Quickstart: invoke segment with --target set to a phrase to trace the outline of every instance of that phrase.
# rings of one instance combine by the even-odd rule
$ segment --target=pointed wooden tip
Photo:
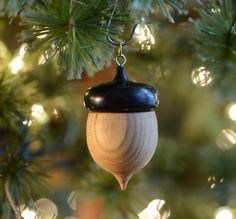
[[[129,181],[132,176],[131,175],[126,177],[121,176],[119,175],[120,176],[115,176],[117,180],[119,183],[120,187],[122,191],[126,191],[125,190],[127,187]]]
[[[125,182],[119,182],[120,187],[122,191],[125,191],[126,187],[127,189],[128,181]]]

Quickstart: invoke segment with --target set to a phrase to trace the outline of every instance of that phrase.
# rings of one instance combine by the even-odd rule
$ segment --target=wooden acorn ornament
[[[114,175],[120,184],[121,190],[125,190],[128,182],[131,177],[145,166],[146,166],[153,156],[157,145],[158,137],[158,128],[155,110],[159,102],[157,93],[154,88],[148,85],[128,80],[124,67],[126,60],[125,56],[121,53],[116,57],[117,73],[113,81],[95,86],[87,90],[84,97],[85,106],[89,111],[86,129],[86,135],[88,148],[92,157],[99,166]],[[123,64],[119,63],[118,58],[123,58]]]

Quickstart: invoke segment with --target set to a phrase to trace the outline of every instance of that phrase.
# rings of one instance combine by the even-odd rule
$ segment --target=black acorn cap
[[[84,98],[84,102],[85,106],[89,111],[102,112],[138,112],[153,111],[157,106],[159,102],[158,95],[154,88],[148,85],[128,80],[125,70],[122,66],[117,66],[117,73],[113,81],[106,83],[100,84],[94,87],[89,88],[86,92]]]

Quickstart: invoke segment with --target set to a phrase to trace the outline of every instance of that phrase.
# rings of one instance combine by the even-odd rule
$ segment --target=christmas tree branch
[[[21,215],[16,205],[15,206],[15,202],[10,191],[10,176],[7,176],[5,181],[4,186],[6,196],[11,208],[13,211],[15,215],[16,219],[23,219],[25,218],[21,217]]]
[[[173,8],[173,9],[177,10],[178,13],[181,14],[185,12],[186,11],[183,6],[185,4],[185,0],[156,0],[157,4],[158,4],[159,8],[162,13],[170,22],[174,23],[174,19],[171,14],[168,8],[169,7]]]
[[[231,69],[235,62],[236,39],[235,22],[235,13],[233,7],[233,0],[228,0],[220,1],[217,0],[213,1],[208,1],[201,4],[202,8],[198,9],[199,19],[189,19],[194,24],[195,32],[195,41],[196,49],[200,58],[213,72],[218,73],[219,78],[221,78],[220,75],[224,74],[226,69]]]
[[[140,14],[144,12],[144,13],[148,14],[149,13],[156,13],[156,11],[160,11],[163,16],[167,18],[170,22],[174,23],[174,19],[171,11],[176,11],[180,14],[183,14],[187,12],[187,11],[184,7],[185,3],[186,5],[186,0],[133,0],[131,4],[132,7],[134,11],[134,13],[140,12]]]
[[[66,1],[62,0],[56,0],[52,1],[48,0],[42,0],[43,4],[39,5],[32,10],[25,10],[21,17],[24,25],[28,27],[21,35],[21,39],[28,44],[28,51],[42,50],[41,51],[48,62],[54,57],[57,59],[59,66],[62,71],[66,71],[69,79],[80,78],[83,70],[87,70],[91,75],[96,70],[102,68],[111,58],[113,51],[113,47],[107,42],[105,37],[109,30],[109,35],[116,37],[120,34],[128,15],[125,13],[126,9],[119,10],[121,9],[113,10],[114,6],[107,0],[88,0],[79,1],[73,0]],[[112,26],[111,23],[111,17],[112,19]]]
[[[6,194],[5,205],[9,207],[3,209],[4,214],[7,214],[9,208],[11,208],[16,216],[17,219],[21,218],[15,202],[20,203],[25,203],[32,198],[31,194],[37,194],[39,191],[39,187],[43,188],[43,180],[48,169],[45,165],[45,160],[38,159],[36,156],[31,153],[29,146],[32,141],[33,136],[31,136],[30,128],[27,122],[30,115],[30,108],[32,104],[38,101],[38,95],[36,95],[36,84],[28,81],[25,77],[9,74],[5,71],[2,71],[0,78],[0,91],[1,95],[0,102],[0,154],[1,152],[0,161],[0,194]],[[14,199],[11,192],[11,191],[11,185],[14,190]],[[39,166],[39,162],[43,163]]]

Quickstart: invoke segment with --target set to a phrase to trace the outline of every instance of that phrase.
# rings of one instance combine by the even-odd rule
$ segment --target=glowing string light
[[[41,34],[43,35],[38,35],[37,38],[39,39],[43,39],[48,36],[47,35],[47,34]]]
[[[191,77],[192,79],[193,84],[197,85],[198,86],[204,87],[208,85],[212,82],[213,79],[211,75],[211,72],[206,69],[206,68],[202,66],[198,68],[193,70]]]
[[[32,120],[25,120],[21,123],[24,125],[30,127],[32,124]]]
[[[158,199],[151,201],[148,205],[143,211],[138,214],[139,218],[140,219],[166,219],[170,216],[170,212],[169,209],[166,209],[166,202],[163,200]]]
[[[40,219],[52,219],[57,217],[58,213],[58,209],[56,205],[50,200],[45,198],[42,198],[38,200],[35,203],[35,205],[39,210]]]
[[[17,74],[24,66],[24,61],[23,61],[26,51],[27,44],[22,44],[19,50],[18,55],[14,58],[13,59],[9,64],[9,68],[10,68],[12,74]]]
[[[13,74],[17,74],[24,66],[24,63],[22,57],[20,56],[15,57],[10,63],[9,66],[11,70],[12,75]]]
[[[37,104],[32,105],[31,110],[31,115],[40,122],[43,123],[47,122],[48,118],[48,116],[44,109],[44,108],[41,104],[35,103]]]
[[[223,208],[219,208],[216,212],[215,215],[215,219],[233,219],[233,214],[231,209],[227,207],[221,207]]]
[[[137,25],[136,30],[135,28],[134,39],[141,45],[141,49],[143,50],[145,49],[150,50],[153,46],[155,43],[155,39],[151,32],[150,28],[144,23],[145,21],[145,19],[143,17],[141,20],[141,23]]]
[[[37,214],[34,210],[27,208],[22,211],[21,216],[25,219],[36,219],[37,218]]]
[[[231,104],[228,108],[228,114],[231,120],[236,121],[236,104]]]
[[[224,131],[223,129],[217,138],[216,142],[219,148],[223,150],[228,150],[232,148],[236,143],[236,134],[233,130],[229,129],[224,129]]]

